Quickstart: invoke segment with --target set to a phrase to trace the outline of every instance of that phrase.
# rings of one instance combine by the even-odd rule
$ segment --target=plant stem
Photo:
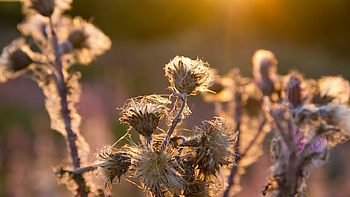
[[[76,175],[79,174],[83,174],[87,172],[93,171],[93,170],[97,169],[98,166],[96,165],[90,165],[92,166],[88,166],[77,168],[71,171],[70,172]]]
[[[241,158],[245,156],[253,146],[256,142],[260,136],[263,132],[263,127],[265,126],[266,122],[267,122],[265,118],[264,118],[262,122],[260,124],[257,132],[253,139],[251,140],[247,147],[243,152],[242,150],[242,154],[240,156]]]
[[[187,95],[185,94],[179,94],[178,96],[181,100],[181,105],[180,109],[178,113],[172,122],[172,123],[169,129],[166,137],[162,144],[161,149],[161,151],[165,150],[169,142],[171,136],[175,129],[177,125],[181,120],[181,116],[183,112],[187,102]]]
[[[73,166],[73,169],[76,169],[80,167],[80,159],[76,142],[77,140],[77,136],[72,129],[71,122],[70,111],[68,107],[68,103],[67,98],[68,91],[65,80],[63,72],[63,65],[61,59],[61,53],[59,49],[58,40],[56,33],[54,29],[52,18],[50,18],[50,26],[52,38],[52,44],[54,52],[55,58],[55,63],[57,70],[58,76],[54,75],[56,82],[60,98],[61,98],[61,110],[60,112],[65,125],[65,129],[67,133],[66,140]],[[88,196],[89,190],[85,181],[84,177],[80,174],[72,177],[78,185],[77,192],[77,196],[86,197]]]
[[[235,117],[236,127],[236,131],[238,131],[237,138],[234,149],[235,152],[238,157],[235,157],[235,164],[232,166],[230,174],[228,180],[228,185],[224,193],[223,197],[228,197],[231,189],[233,187],[234,183],[235,176],[236,176],[239,164],[239,162],[241,158],[239,155],[240,153],[239,149],[240,141],[240,134],[241,114],[241,102],[242,96],[240,91],[238,89],[235,94]]]

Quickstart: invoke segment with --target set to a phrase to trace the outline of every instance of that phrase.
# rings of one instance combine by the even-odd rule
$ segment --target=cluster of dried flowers
[[[86,65],[110,48],[111,42],[109,38],[93,25],[79,17],[72,18],[63,14],[69,8],[73,0],[23,0],[23,12],[25,16],[25,20],[17,26],[22,36],[14,40],[10,45],[3,49],[0,59],[0,82],[4,82],[21,76],[29,78],[36,82],[42,90],[45,97],[45,105],[51,120],[51,128],[61,133],[66,139],[68,148],[72,162],[71,169],[75,169],[87,164],[89,150],[89,146],[81,135],[79,129],[81,118],[75,105],[79,102],[81,89],[79,81],[81,74],[78,72],[70,70],[71,66],[75,64],[81,64]],[[95,190],[88,175],[84,174],[85,175],[61,176],[61,181],[65,182],[75,195],[80,196],[86,196]]]
[[[227,127],[223,118],[217,116],[212,120],[205,120],[191,130],[177,127],[191,114],[187,104],[187,97],[196,95],[201,92],[209,91],[214,79],[214,74],[208,64],[199,59],[193,60],[186,57],[178,56],[165,65],[165,75],[170,83],[169,88],[172,92],[171,96],[150,95],[137,97],[127,100],[121,109],[120,122],[129,126],[129,128],[139,134],[139,141],[135,142],[130,139],[130,143],[119,148],[107,147],[114,150],[107,155],[99,156],[96,167],[107,177],[107,187],[111,184],[114,178],[125,174],[129,180],[134,182],[153,196],[213,196],[215,191],[221,190],[218,178],[223,168],[233,166],[234,160],[235,132]],[[107,163],[111,165],[99,165]],[[103,148],[102,152],[106,152]]]
[[[241,77],[236,69],[225,76],[216,78],[212,89],[217,93],[207,93],[203,95],[204,100],[215,104],[216,114],[223,117],[239,131],[236,150],[237,154],[236,164],[231,170],[224,196],[231,196],[240,191],[240,178],[245,172],[246,167],[255,162],[262,153],[261,145],[267,133],[271,131],[275,134],[271,143],[272,173],[263,191],[263,195],[276,196],[303,196],[306,191],[306,179],[311,169],[323,163],[327,157],[328,149],[349,140],[350,132],[350,110],[349,105],[350,87],[349,82],[341,77],[323,77],[317,80],[304,78],[301,74],[294,72],[281,76],[277,72],[277,60],[271,51],[259,50],[253,56],[253,79]]]

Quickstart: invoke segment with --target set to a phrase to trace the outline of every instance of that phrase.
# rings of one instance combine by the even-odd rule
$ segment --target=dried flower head
[[[28,67],[34,62],[32,58],[32,54],[33,54],[23,39],[15,39],[8,47],[4,48],[0,58],[0,82],[3,82],[9,79],[14,78],[22,74],[24,74]]]
[[[136,177],[142,180],[143,187],[147,190],[151,192],[155,196],[164,196],[168,192],[175,194],[180,194],[181,190],[183,190],[185,186],[185,181],[183,177],[178,170],[178,166],[173,160],[174,156],[172,151],[168,149],[167,151],[156,152],[149,147],[139,146],[130,146],[129,150],[132,160],[132,167]]]
[[[289,80],[287,84],[286,91],[287,98],[290,104],[291,104],[293,108],[300,107],[298,106],[302,105],[301,85],[301,80],[297,77],[298,76],[292,75]]]
[[[275,88],[274,81],[276,77],[276,71],[278,62],[274,55],[271,51],[265,50],[259,50],[254,53],[252,60],[253,66],[253,75],[256,81],[256,82],[262,91],[264,95],[270,96],[273,92]]]
[[[55,13],[53,12],[58,11],[58,13],[60,13],[66,10],[70,9],[72,1],[73,0],[25,0],[23,1],[24,7],[24,13],[26,14],[33,15],[30,13],[37,13],[43,16],[47,17],[51,17]]]
[[[322,104],[327,104],[328,102],[327,101],[339,103],[344,104],[348,104],[349,100],[350,91],[350,87],[349,82],[341,77],[334,77],[328,76],[330,77],[325,77],[321,78],[318,82],[319,90],[318,94],[316,94],[314,100],[325,101],[323,102],[318,102]]]
[[[130,99],[125,103],[121,110],[120,122],[128,125],[140,134],[145,137],[148,142],[150,142],[152,138],[152,135],[157,128],[160,120],[164,117],[168,109],[166,106],[170,102],[169,100],[156,95],[151,95],[149,96],[143,96]]]
[[[44,16],[49,17],[53,14],[55,7],[55,0],[30,0],[31,6],[32,10],[33,9],[40,14]]]
[[[73,51],[76,58],[79,63],[86,65],[91,63],[95,58],[101,55],[107,51],[111,46],[111,40],[100,30],[92,24],[87,22],[79,17],[73,19],[67,38],[68,43],[65,43],[70,45],[70,49],[66,49],[63,51],[68,52]]]
[[[318,112],[323,120],[325,120],[327,124],[337,126],[345,135],[350,136],[350,108],[346,106],[338,104],[327,104],[329,105],[325,105],[318,108]]]
[[[199,171],[200,176],[204,179],[213,175],[215,176],[219,171],[222,166],[231,164],[233,162],[234,154],[233,149],[235,141],[234,138],[235,135],[233,133],[229,133],[224,123],[224,119],[216,116],[213,120],[207,121],[203,121],[200,125],[195,127],[193,132],[198,133],[196,137],[199,141],[199,146],[194,148],[196,152],[195,162]]]
[[[189,58],[181,56],[177,56],[166,65],[165,66],[165,75],[168,79],[170,83],[169,87],[171,90],[182,94],[195,95],[201,92],[209,91],[208,89],[214,81],[213,72],[210,68],[208,63],[204,62],[200,59],[192,60]]]
[[[107,178],[106,187],[110,188],[114,178],[117,176],[120,182],[120,177],[127,172],[131,164],[131,160],[129,156],[126,152],[122,150],[118,150],[110,146],[104,146],[99,152],[97,156],[98,162],[98,168],[105,177]]]

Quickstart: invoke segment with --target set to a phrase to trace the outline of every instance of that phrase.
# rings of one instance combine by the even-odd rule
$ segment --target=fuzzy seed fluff
[[[212,70],[210,69],[209,64],[199,59],[193,60],[189,58],[181,56],[177,56],[166,65],[165,66],[165,75],[169,81],[170,85],[169,87],[172,91],[183,94],[191,95],[195,95],[201,92],[209,91],[208,88],[213,84],[214,80],[214,75]]]
[[[206,178],[213,175],[215,176],[219,171],[222,166],[232,164],[234,156],[234,151],[235,136],[233,133],[229,133],[227,128],[225,127],[223,118],[216,117],[212,120],[208,121],[204,121],[198,126],[194,128],[194,132],[197,133],[197,137],[199,141],[199,146],[194,148],[196,152],[196,160],[195,162],[199,171],[199,173],[202,178]]]
[[[178,170],[177,166],[173,160],[173,155],[171,151],[163,151],[159,152],[155,151],[148,147],[142,146],[129,146],[129,153],[132,159],[132,167],[136,177],[140,179],[144,188],[149,191],[155,196],[164,196],[168,192],[175,194],[180,194],[181,190],[183,190],[185,186],[185,181],[183,177]]]
[[[145,137],[147,141],[151,140],[152,135],[157,128],[160,120],[164,117],[168,109],[166,105],[169,104],[169,100],[156,95],[151,95],[147,96],[142,96],[130,99],[126,102],[122,108],[120,113],[121,117],[119,119],[121,123],[129,125],[131,127],[141,135]]]
[[[319,85],[320,97],[325,97],[332,98],[332,101],[335,102],[339,103],[346,104],[349,102],[350,91],[350,87],[349,82],[341,77],[332,77],[328,76],[330,77],[324,77],[322,78],[318,81]]]
[[[110,146],[104,146],[99,152],[97,156],[98,162],[98,168],[103,175],[103,176],[107,178],[106,187],[108,187],[109,188],[112,183],[114,178],[117,177],[120,181],[120,177],[128,171],[129,167],[131,164],[131,160],[127,153],[125,151],[119,150],[116,149]]]

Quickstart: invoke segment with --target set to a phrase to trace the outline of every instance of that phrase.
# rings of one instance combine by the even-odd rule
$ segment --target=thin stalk
[[[240,140],[241,112],[241,103],[242,96],[240,91],[237,91],[235,94],[235,115],[236,127],[236,131],[238,131],[237,138],[235,145],[234,150],[237,156],[236,158],[235,156],[235,164],[232,166],[230,174],[228,180],[228,186],[227,186],[225,191],[223,197],[228,197],[231,190],[234,184],[234,180],[239,166],[239,162],[241,158],[239,148]]]
[[[187,95],[185,94],[179,94],[178,97],[179,98],[181,99],[181,105],[180,109],[178,113],[172,122],[172,123],[167,133],[167,135],[162,144],[161,151],[165,150],[168,144],[172,134],[174,131],[177,125],[181,120],[181,116],[183,112],[187,102]]]
[[[59,49],[58,39],[56,33],[54,29],[52,18],[49,19],[50,26],[52,38],[52,44],[54,52],[55,58],[55,63],[58,75],[58,76],[54,75],[58,90],[61,101],[61,110],[60,112],[65,125],[65,129],[67,133],[66,140],[70,155],[74,169],[80,168],[80,159],[76,142],[77,136],[72,129],[70,113],[68,106],[67,96],[68,92],[63,72],[63,65],[61,59],[61,53]],[[80,174],[72,177],[78,185],[77,192],[77,196],[86,197],[88,196],[89,190],[87,186],[86,182],[83,176]]]
[[[92,166],[87,166],[74,169],[71,171],[69,172],[76,175],[81,174],[83,174],[94,170],[98,168],[98,165],[90,165]]]
[[[253,140],[251,140],[247,147],[243,152],[242,150],[242,154],[240,156],[241,158],[245,156],[253,146],[256,142],[260,136],[263,132],[263,127],[265,126],[266,122],[267,122],[265,118],[264,118],[262,122],[261,122],[259,126],[258,131],[254,137]]]

